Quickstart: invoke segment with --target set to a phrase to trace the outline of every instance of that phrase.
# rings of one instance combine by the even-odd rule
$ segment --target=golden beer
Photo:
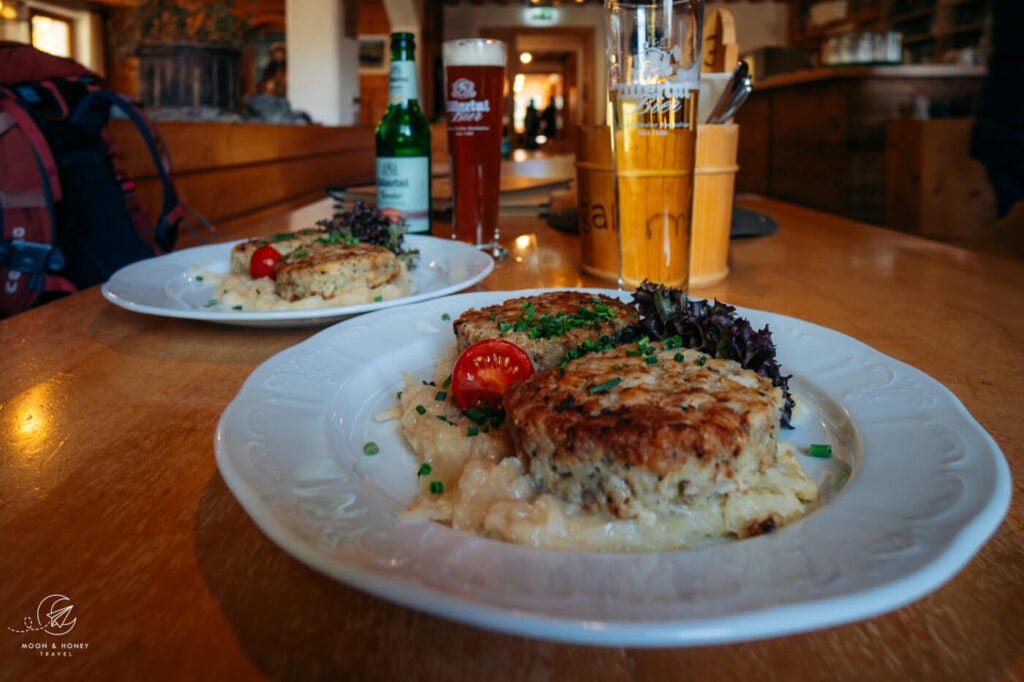
[[[688,287],[694,166],[696,147],[696,118],[698,95],[696,91],[657,85],[626,87],[612,93],[615,169],[620,260],[620,286],[637,287],[644,279],[684,290]]]

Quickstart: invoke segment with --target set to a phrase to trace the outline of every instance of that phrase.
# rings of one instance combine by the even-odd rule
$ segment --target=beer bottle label
[[[377,202],[379,210],[392,209],[401,213],[405,220],[409,233],[426,233],[430,231],[430,208],[429,203],[431,174],[429,156],[418,157],[378,157],[376,161],[376,174]]]
[[[403,104],[410,100],[418,99],[418,85],[415,61],[393,61],[390,68],[389,85],[389,104]]]

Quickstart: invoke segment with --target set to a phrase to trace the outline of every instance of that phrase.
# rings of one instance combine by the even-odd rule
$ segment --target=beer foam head
[[[506,61],[506,46],[504,42],[490,39],[461,39],[443,42],[443,61],[446,66],[494,66],[505,67]]]

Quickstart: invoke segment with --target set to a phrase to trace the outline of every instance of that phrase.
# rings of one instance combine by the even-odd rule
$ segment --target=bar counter
[[[0,322],[0,680],[207,679],[500,680],[920,680],[1019,679],[1024,677],[1024,513],[1020,485],[1024,456],[1024,362],[1024,262],[1012,258],[968,251],[768,199],[748,198],[740,204],[775,218],[780,228],[774,235],[732,241],[731,274],[722,282],[691,294],[799,318],[849,335],[930,375],[954,392],[1000,446],[1013,474],[1014,499],[1007,517],[979,553],[949,582],[917,602],[861,622],[765,640],[705,647],[633,648],[572,645],[487,631],[395,605],[324,577],[283,551],[258,529],[228,489],[215,464],[213,437],[219,416],[253,370],[273,355],[312,336],[317,329],[253,329],[135,314],[105,302],[98,287]],[[496,291],[538,287],[608,286],[579,272],[578,236],[553,229],[539,218],[516,216],[501,221],[512,255],[475,289]],[[331,205],[325,201],[298,210],[223,226],[222,239],[268,234],[326,217]],[[77,621],[63,637],[29,630],[52,595],[64,596]]]
[[[741,129],[736,190],[754,193],[876,225],[896,226],[887,221],[887,188],[894,179],[886,174],[887,122],[915,117],[915,107],[937,106],[931,117],[969,117],[976,109],[986,71],[985,67],[939,64],[912,64],[880,66],[834,66],[777,75],[756,81],[751,96],[735,118]],[[966,151],[945,143],[943,154],[958,165],[977,164]],[[946,232],[976,230],[983,225],[951,225]]]

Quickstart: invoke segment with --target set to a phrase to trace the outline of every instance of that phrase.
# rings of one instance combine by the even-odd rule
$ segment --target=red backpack
[[[121,266],[173,249],[184,212],[169,174],[170,165],[164,145],[155,127],[137,106],[103,87],[102,78],[76,62],[44,53],[26,44],[0,41],[0,282],[0,319],[72,291],[102,283]],[[128,177],[107,124],[113,112],[132,121],[144,139],[163,185],[163,202],[155,221],[136,199],[132,179]]]

